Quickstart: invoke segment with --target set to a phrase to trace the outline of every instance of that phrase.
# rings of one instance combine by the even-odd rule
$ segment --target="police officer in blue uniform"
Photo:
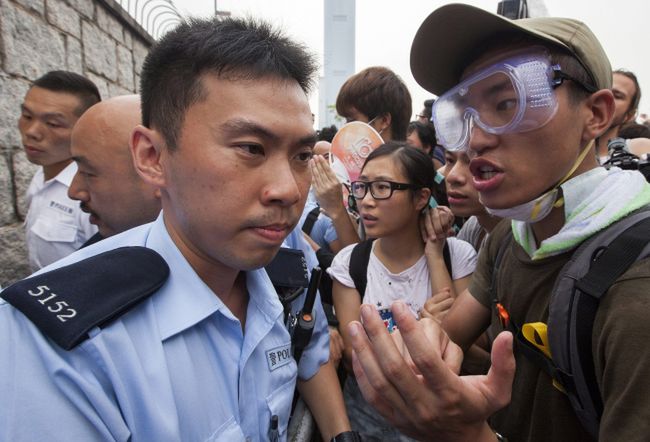
[[[315,139],[307,97],[316,65],[303,48],[263,23],[230,18],[221,20],[191,20],[166,35],[148,54],[141,77],[143,125],[135,127],[132,138],[134,163],[143,180],[160,188],[163,211],[155,222],[132,229],[81,250],[1,292],[0,311],[0,440],[157,440],[284,440],[296,383],[325,440],[356,440],[350,429],[334,370],[328,361],[328,334],[320,302],[315,302],[316,329],[298,364],[291,355],[291,338],[284,324],[283,308],[263,266],[269,263],[299,220],[311,180],[308,165]]]

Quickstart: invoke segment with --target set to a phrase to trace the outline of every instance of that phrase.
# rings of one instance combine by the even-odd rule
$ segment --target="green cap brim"
[[[595,85],[599,89],[611,88],[611,65],[602,47],[595,36],[585,24],[575,19],[546,17],[516,20],[512,20],[466,4],[450,4],[439,8],[430,14],[422,24],[417,32],[412,45],[410,59],[412,73],[417,82],[425,89],[437,95],[441,95],[458,83],[464,69],[473,61],[470,57],[475,57],[477,48],[494,35],[507,33],[524,34],[540,40],[542,44],[546,43],[563,49],[574,55],[592,77]]]

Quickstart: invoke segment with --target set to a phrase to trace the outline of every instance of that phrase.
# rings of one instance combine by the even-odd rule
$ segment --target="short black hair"
[[[413,121],[409,124],[407,132],[407,136],[415,131],[423,146],[431,148],[429,151],[431,156],[433,156],[433,151],[437,145],[436,134],[433,124],[429,123],[426,124],[418,121]]]
[[[330,125],[332,126],[326,126],[319,130],[317,134],[317,140],[320,141],[326,141],[331,143],[338,130],[336,126],[334,125]]]
[[[377,117],[387,113],[391,115],[391,125],[392,135],[395,140],[405,140],[407,128],[412,114],[412,100],[408,89],[400,77],[391,70],[385,67],[376,66],[367,68],[348,78],[339,91],[336,101],[336,108],[339,115],[344,116],[353,108],[367,116],[369,121]]]
[[[206,19],[192,18],[184,21],[166,35],[151,49],[144,62],[141,77],[142,120],[144,125],[161,131],[169,149],[174,150],[186,111],[193,104],[206,98],[201,79],[204,74],[209,73],[231,80],[273,77],[295,81],[306,93],[310,90],[317,67],[314,55],[307,51],[304,45],[294,42],[267,23],[249,18],[215,18]]]
[[[422,116],[426,117],[427,121],[431,121],[432,113],[432,107],[435,102],[435,99],[428,99],[423,102],[423,109],[421,115]]]
[[[60,70],[57,70],[48,72],[34,81],[31,85],[55,92],[63,92],[68,93],[77,97],[81,103],[80,107],[76,109],[75,113],[79,116],[85,112],[91,106],[101,101],[101,95],[96,85],[89,79],[79,74],[73,72]]]

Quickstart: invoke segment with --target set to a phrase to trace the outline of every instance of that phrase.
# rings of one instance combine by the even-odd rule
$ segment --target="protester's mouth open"
[[[503,181],[504,175],[503,171],[490,162],[483,159],[476,159],[471,161],[470,168],[473,178],[473,186],[480,192],[484,192],[496,189],[501,183]]]

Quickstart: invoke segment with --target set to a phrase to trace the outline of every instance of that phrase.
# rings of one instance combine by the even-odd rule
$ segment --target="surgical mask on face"
[[[503,209],[491,209],[486,206],[486,210],[490,215],[531,223],[535,223],[545,218],[551,211],[554,206],[560,207],[563,203],[562,199],[556,201],[558,193],[558,188],[554,188],[533,200],[511,208]]]
[[[552,209],[564,206],[564,199],[558,197],[560,187],[573,173],[582,162],[594,143],[592,139],[582,151],[567,174],[551,189],[540,196],[528,202],[510,208],[502,209],[492,209],[486,206],[485,207],[488,213],[494,216],[530,223],[535,223],[543,219],[548,216]]]

